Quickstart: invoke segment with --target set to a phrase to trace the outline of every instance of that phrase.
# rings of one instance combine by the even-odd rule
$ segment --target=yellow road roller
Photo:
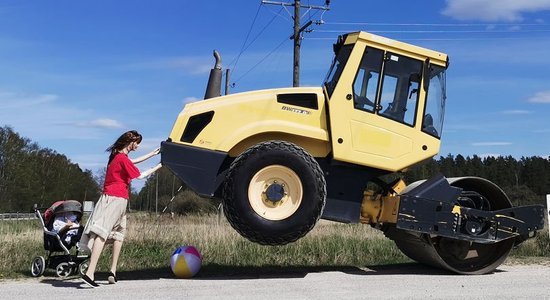
[[[513,207],[507,195],[494,183],[479,177],[447,178],[441,175],[407,185],[402,180],[384,181],[388,174],[405,172],[409,168],[432,158],[439,153],[446,97],[446,70],[450,62],[446,54],[364,32],[354,32],[339,36],[334,46],[334,58],[322,87],[301,87],[259,90],[220,96],[221,67],[218,60],[211,73],[204,101],[187,104],[177,118],[168,139],[161,143],[161,162],[199,195],[221,199],[224,213],[232,227],[249,240],[263,245],[281,245],[296,241],[308,233],[321,218],[344,223],[365,223],[379,229],[392,239],[403,253],[416,261],[462,274],[484,274],[492,271],[504,261],[512,247],[533,236],[544,227],[544,208],[538,205]]]

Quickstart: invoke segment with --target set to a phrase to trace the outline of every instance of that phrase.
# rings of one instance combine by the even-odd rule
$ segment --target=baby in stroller
[[[88,256],[80,254],[78,246],[74,255],[71,253],[71,249],[77,244],[81,237],[84,227],[80,225],[82,214],[82,206],[80,202],[73,200],[66,200],[62,201],[57,201],[42,214],[35,204],[34,211],[37,217],[41,222],[44,233],[44,248],[46,251],[45,259],[43,256],[38,256],[33,259],[31,266],[31,272],[32,276],[37,277],[43,274],[46,268],[53,268],[56,272],[57,276],[64,277],[68,276],[77,272],[84,274],[87,268]],[[55,252],[63,252],[60,254]]]
[[[53,231],[57,233],[66,247],[70,247],[76,244],[80,239],[84,227],[79,225],[79,221],[77,219],[77,213],[69,211],[56,215],[52,227]]]

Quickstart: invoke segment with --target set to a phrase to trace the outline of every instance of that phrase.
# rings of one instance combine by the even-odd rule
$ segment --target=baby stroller
[[[41,276],[44,272],[46,268],[54,269],[58,277],[66,277],[72,274],[76,274],[77,270],[82,276],[87,271],[89,255],[82,255],[77,246],[74,256],[70,251],[73,246],[75,246],[80,239],[83,231],[83,227],[72,228],[73,231],[70,236],[64,234],[69,230],[62,230],[58,232],[53,230],[55,220],[65,216],[71,216],[72,221],[76,224],[80,224],[83,215],[81,202],[73,200],[66,200],[62,201],[57,201],[42,214],[40,212],[35,203],[34,208],[34,213],[41,222],[44,233],[43,237],[44,243],[44,248],[46,251],[45,258],[42,256],[37,256],[32,260],[31,269],[31,276],[36,277]]]

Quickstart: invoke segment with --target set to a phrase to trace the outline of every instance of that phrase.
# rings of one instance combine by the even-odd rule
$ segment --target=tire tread
[[[306,151],[303,148],[291,143],[283,141],[267,141],[252,146],[235,159],[231,165],[223,188],[223,206],[224,212],[231,226],[240,234],[251,241],[264,245],[282,245],[293,242],[302,237],[312,230],[322,214],[325,205],[326,191],[326,184],[322,170],[316,160]],[[272,150],[286,150],[302,159],[313,172],[316,178],[320,179],[317,183],[318,198],[323,200],[318,202],[314,209],[314,214],[316,217],[309,220],[292,232],[284,235],[276,236],[270,236],[260,229],[256,228],[245,222],[240,218],[235,203],[232,198],[234,194],[233,187],[233,181],[236,180],[235,173],[247,160],[253,154]]]

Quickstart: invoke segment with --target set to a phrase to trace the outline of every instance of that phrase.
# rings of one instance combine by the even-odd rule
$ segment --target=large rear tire
[[[223,189],[223,210],[230,224],[244,237],[254,242],[265,245],[281,245],[293,242],[307,234],[314,226],[320,217],[324,208],[326,195],[326,185],[322,170],[316,160],[302,148],[294,144],[282,141],[268,141],[256,145],[250,148],[237,157],[230,167]]]

